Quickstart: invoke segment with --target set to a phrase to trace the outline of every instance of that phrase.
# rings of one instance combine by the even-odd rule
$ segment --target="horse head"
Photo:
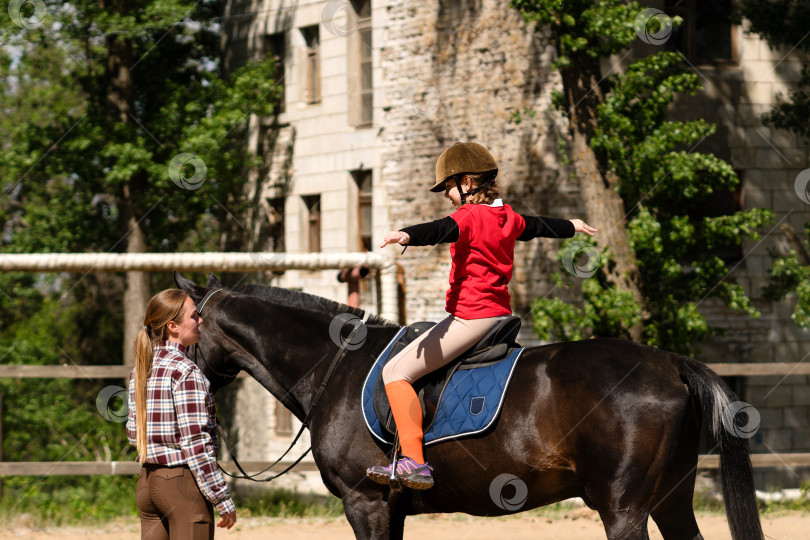
[[[229,352],[227,346],[228,340],[223,339],[224,333],[222,328],[217,322],[218,317],[209,304],[205,314],[199,313],[203,318],[203,324],[200,335],[200,342],[192,347],[189,351],[189,356],[200,369],[209,381],[214,392],[234,381],[242,367],[231,361],[232,356]],[[175,271],[174,278],[178,287],[189,295],[198,307],[205,297],[211,298],[208,293],[219,290],[224,290],[224,287],[213,274],[209,274],[207,286],[202,287],[184,277],[180,273]]]
[[[311,336],[301,334],[308,331],[309,321],[303,318],[304,313],[299,308],[297,318],[291,315],[296,309],[288,305],[291,299],[283,297],[292,293],[279,288],[247,285],[237,290],[227,290],[211,273],[206,287],[202,287],[175,272],[175,280],[179,288],[186,292],[197,305],[203,321],[200,341],[189,354],[210,382],[214,391],[233,382],[241,370],[247,373],[281,401],[290,411],[299,416],[304,414],[294,387],[310,376],[310,366],[301,360],[313,346]],[[295,335],[292,343],[286,342],[281,337]]]

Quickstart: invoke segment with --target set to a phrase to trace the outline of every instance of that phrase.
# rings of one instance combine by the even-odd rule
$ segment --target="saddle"
[[[458,371],[489,367],[506,358],[513,351],[521,346],[515,341],[521,326],[521,318],[512,315],[498,324],[474,345],[450,363],[418,380],[413,385],[421,404],[423,412],[423,429],[426,434],[432,425],[444,392],[452,376]],[[373,407],[381,428],[390,435],[395,434],[396,429],[382,378],[382,369],[380,369],[373,389]],[[437,324],[433,322],[418,322],[407,327],[403,336],[390,350],[386,357],[381,359],[381,366],[410,343]],[[479,413],[473,410],[472,414]]]

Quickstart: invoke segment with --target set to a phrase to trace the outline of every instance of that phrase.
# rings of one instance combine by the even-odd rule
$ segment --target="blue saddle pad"
[[[461,368],[454,373],[441,396],[434,420],[424,435],[425,446],[447,440],[472,435],[483,432],[494,422],[501,410],[505,393],[518,360],[522,354],[524,348],[517,348],[511,350],[506,358],[490,365],[468,369]],[[393,437],[382,428],[374,409],[373,393],[376,381],[383,366],[389,359],[389,353],[407,328],[402,328],[379,356],[366,377],[362,391],[362,409],[366,425],[374,437],[387,444],[393,444]]]

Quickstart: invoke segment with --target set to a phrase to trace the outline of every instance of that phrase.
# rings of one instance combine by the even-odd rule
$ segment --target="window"
[[[269,199],[268,204],[269,208],[267,217],[269,224],[267,231],[268,240],[271,245],[271,251],[280,253],[285,251],[284,211],[285,199],[281,197]]]
[[[291,413],[280,401],[276,401],[275,406],[275,434],[282,436],[287,436],[292,435],[292,418]]]
[[[664,12],[671,17],[678,15],[683,18],[683,23],[677,28],[673,28],[673,32],[666,44],[668,49],[681,51],[690,62],[697,64],[713,64],[734,63],[738,62],[737,28],[732,22],[734,0],[666,0]]]
[[[358,230],[359,234],[358,243],[360,250],[365,251],[372,251],[372,170],[356,170],[351,173],[359,191],[358,196]]]
[[[300,30],[306,44],[305,59],[304,99],[309,104],[314,104],[319,103],[321,99],[320,80],[320,56],[319,29],[317,25],[312,26],[302,27]]]
[[[719,190],[697,203],[689,213],[690,221],[696,225],[700,224],[704,218],[711,218],[730,215],[742,210],[742,190],[738,187],[735,191]],[[728,264],[736,263],[741,260],[743,256],[742,245],[716,245],[711,249],[703,249],[690,255],[695,258],[707,256],[717,256]]]
[[[352,103],[350,107],[350,124],[360,127],[366,127],[371,126],[373,118],[373,83],[372,60],[372,33],[370,0],[353,0],[354,15],[357,19],[357,31],[350,36],[350,55],[352,67],[350,74],[350,83]]]
[[[278,33],[267,35],[265,39],[265,55],[274,59],[276,63],[275,76],[276,83],[281,87],[280,100],[278,107],[278,112],[284,112],[285,108],[284,88],[285,72],[285,60],[286,50],[284,33]]]
[[[321,247],[320,237],[321,235],[321,222],[320,195],[310,195],[302,197],[307,209],[307,226],[308,250],[310,253],[321,252]]]
[[[359,21],[358,28],[358,33],[360,40],[360,48],[359,55],[360,87],[361,123],[370,125],[372,121],[373,92],[372,81],[372,37],[371,24],[370,1],[362,2],[361,8],[358,12]]]

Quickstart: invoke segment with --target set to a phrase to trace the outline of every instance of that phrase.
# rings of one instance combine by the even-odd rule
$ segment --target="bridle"
[[[199,348],[198,344],[193,344],[193,361],[202,371],[207,378],[210,374],[205,372],[209,371],[211,375],[222,375],[211,369]],[[200,302],[197,308],[197,314],[201,317],[205,305],[212,296],[217,293],[223,291],[223,289],[212,289],[206,294]],[[229,379],[228,383],[232,382],[236,375],[225,375]],[[199,353],[199,359],[198,356],[198,351]]]
[[[362,323],[358,323],[352,329],[347,338],[343,340],[312,401],[300,428],[287,450],[274,462],[263,470],[251,475],[244,470],[232,452],[230,444],[218,420],[216,422],[218,431],[224,442],[234,464],[240,472],[241,476],[228,473],[220,468],[225,475],[235,479],[243,479],[258,482],[269,482],[283,475],[291,470],[302,461],[305,456],[311,451],[311,446],[291,464],[279,473],[264,479],[257,479],[258,476],[266,472],[279,463],[293,448],[303,433],[309,426],[317,405],[326,387],[338,364],[346,352],[346,345],[351,342]],[[209,290],[200,302],[197,308],[198,315],[201,316],[206,303],[215,294],[224,290],[220,288]],[[194,361],[197,366],[197,352],[199,348],[195,343],[194,348]],[[200,355],[205,365],[207,365],[204,356],[200,350]]]
[[[201,316],[203,310],[205,305],[211,297],[215,294],[224,290],[220,288],[216,288],[210,290],[203,298],[200,303],[197,307],[198,315]]]

